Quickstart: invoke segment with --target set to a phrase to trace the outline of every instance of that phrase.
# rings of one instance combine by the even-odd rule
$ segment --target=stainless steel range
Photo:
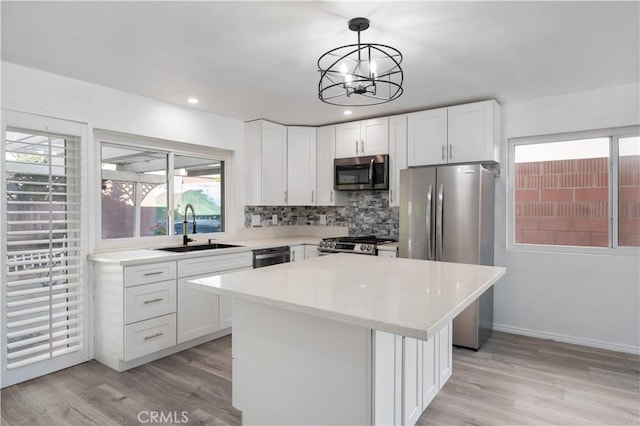
[[[397,242],[397,239],[387,238],[382,238],[374,236],[359,236],[357,237],[345,237],[325,238],[319,243],[318,252],[323,255],[338,253],[348,253],[368,255],[377,255],[378,253],[377,246]]]

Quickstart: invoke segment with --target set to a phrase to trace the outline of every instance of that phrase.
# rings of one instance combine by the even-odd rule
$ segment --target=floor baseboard
[[[559,334],[540,331],[494,323],[493,329],[496,331],[546,339],[567,343],[596,348],[631,354],[640,355],[640,347],[636,347],[628,345],[621,345],[589,339],[580,338]]]

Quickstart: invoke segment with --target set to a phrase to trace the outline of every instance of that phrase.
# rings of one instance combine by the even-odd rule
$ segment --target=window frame
[[[101,161],[101,148],[103,143],[115,145],[132,146],[137,148],[168,152],[167,175],[167,193],[172,195],[174,188],[173,172],[174,168],[174,155],[196,156],[213,160],[224,162],[223,174],[223,207],[222,220],[224,231],[213,233],[198,233],[197,237],[216,238],[225,238],[229,233],[233,215],[232,185],[233,151],[202,145],[192,144],[122,133],[97,128],[94,132],[95,171],[92,182],[92,187],[97,189],[101,187],[102,178]],[[100,191],[96,190],[93,194],[92,204],[95,208],[94,215],[96,221],[93,231],[95,241],[94,251],[116,250],[125,248],[129,249],[156,248],[182,244],[182,235],[169,236],[169,235],[106,239],[102,239],[102,212]],[[168,205],[169,223],[173,222],[175,215],[174,208]]]
[[[618,218],[619,210],[619,177],[618,140],[625,137],[640,136],[640,125],[629,126],[534,136],[510,138],[507,142],[507,158],[508,164],[506,201],[507,205],[507,228],[506,232],[507,244],[507,250],[513,252],[557,253],[578,254],[636,256],[640,253],[640,247],[618,246],[619,230],[619,222]],[[521,243],[515,243],[515,150],[516,146],[597,138],[605,138],[609,138],[609,153],[608,170],[609,174],[608,197],[609,206],[608,219],[608,247],[577,246]]]

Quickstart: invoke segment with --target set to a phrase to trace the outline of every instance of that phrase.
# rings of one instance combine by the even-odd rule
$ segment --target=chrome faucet
[[[192,216],[193,220],[192,225],[192,233],[196,234],[196,217],[195,212],[193,207],[190,203],[185,206],[183,225],[183,245],[186,246],[188,245],[188,242],[192,242],[194,240],[187,236],[187,228],[188,222],[187,220],[188,210],[191,209]]]

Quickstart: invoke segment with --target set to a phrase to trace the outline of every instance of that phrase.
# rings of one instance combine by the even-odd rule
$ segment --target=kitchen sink
[[[186,252],[206,250],[221,249],[229,248],[244,247],[239,245],[226,244],[222,243],[210,243],[208,244],[189,245],[185,246],[183,245],[170,247],[160,248],[157,250],[161,250],[173,252]]]

